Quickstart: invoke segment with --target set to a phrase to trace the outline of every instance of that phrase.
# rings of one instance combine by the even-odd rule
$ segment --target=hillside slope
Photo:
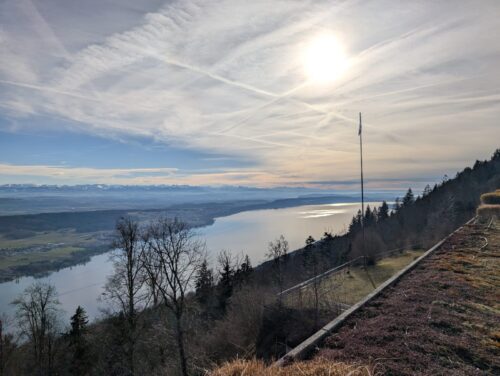
[[[500,231],[498,223],[488,228],[483,225],[468,225],[454,235],[435,253],[384,293],[348,319],[340,329],[328,338],[316,356],[334,361],[369,363],[376,362],[386,375],[421,375],[440,374],[469,375],[500,374]]]
[[[319,375],[500,375],[500,225],[498,221],[491,226],[476,224],[467,225],[453,235],[434,253],[424,260],[395,284],[351,316],[317,348],[309,360],[294,362],[283,367],[275,366],[265,367],[262,362],[238,360],[224,365],[210,374],[216,376],[259,375],[274,376]]]

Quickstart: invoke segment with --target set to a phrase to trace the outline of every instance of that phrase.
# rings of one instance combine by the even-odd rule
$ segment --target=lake
[[[213,225],[195,230],[206,241],[207,253],[212,264],[216,261],[218,253],[224,249],[234,254],[248,254],[254,266],[265,260],[268,243],[283,234],[288,241],[291,251],[303,246],[306,238],[310,235],[318,240],[326,230],[335,233],[344,231],[359,208],[359,203],[335,203],[333,204],[309,205],[278,209],[270,209],[241,212],[230,216],[217,218]],[[106,305],[98,300],[107,277],[112,271],[112,265],[109,261],[109,254],[101,254],[94,257],[86,264],[63,269],[43,278],[23,277],[18,280],[0,284],[0,313],[13,314],[14,310],[10,303],[28,286],[35,281],[41,281],[53,284],[57,289],[66,321],[72,315],[78,305],[84,307],[91,319],[99,317],[100,311]],[[379,203],[369,203],[371,207]]]

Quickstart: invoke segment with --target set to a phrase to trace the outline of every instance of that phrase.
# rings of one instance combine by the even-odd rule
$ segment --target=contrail
[[[65,59],[69,60],[71,59],[71,55],[53,29],[49,23],[45,19],[36,6],[32,0],[27,0],[22,3],[25,5],[25,8],[37,30],[42,34],[44,34],[44,39],[48,39],[52,44],[56,46]],[[90,82],[89,85],[92,90],[93,88],[93,95],[101,99],[101,95],[95,88],[92,82]]]
[[[323,114],[328,113],[310,105],[303,101],[288,98],[293,94],[308,84],[308,81],[282,94],[276,93],[266,90],[235,80],[229,79],[206,69],[171,58],[162,56],[158,53],[139,46],[132,46],[133,49],[138,50],[144,55],[153,57],[159,61],[197,73],[228,85],[240,88],[261,95],[272,98],[272,100],[260,106],[249,110],[250,114],[232,126],[223,130],[222,132],[227,132],[235,129],[249,120],[253,117],[255,113],[284,99],[306,106],[309,109]],[[92,93],[92,97],[51,87],[39,85],[3,80],[1,83],[53,93],[95,102],[104,102],[120,104],[120,103],[101,99],[99,93]],[[32,2],[28,0],[27,3],[30,9],[32,17],[36,19],[37,23],[48,37],[57,45],[59,50],[68,58],[69,54],[48,24],[40,14]],[[250,140],[257,142],[286,146],[278,143],[263,141],[239,136],[239,138]],[[341,5],[344,6],[350,2],[346,1]],[[340,114],[335,114],[335,116],[340,116]]]
[[[444,85],[461,82],[463,81],[472,80],[486,76],[484,75],[476,75],[476,76],[464,78],[455,79],[442,81],[440,82],[423,85],[416,86],[408,88],[396,90],[364,97],[356,98],[346,101],[338,103],[341,105],[351,104],[353,103],[377,98],[382,97],[395,95],[409,92],[427,88]]]
[[[139,48],[136,48],[139,50],[154,58],[167,64],[183,68],[206,76],[223,83],[241,88],[259,94],[273,98],[271,101],[267,102],[260,106],[249,110],[251,114],[234,125],[227,128],[220,132],[226,132],[235,129],[253,117],[254,113],[279,101],[280,100],[285,99],[304,106],[316,112],[323,114],[331,114],[337,117],[355,124],[357,119],[347,117],[338,113],[331,111],[326,111],[318,108],[304,101],[292,98],[289,96],[311,83],[307,81],[281,94],[274,93],[243,83],[233,80],[228,79],[219,75],[198,67],[169,58],[163,58],[159,54]]]
[[[304,83],[288,91],[281,95],[279,95],[274,99],[261,105],[247,110],[250,114],[236,123],[222,130],[221,132],[227,132],[235,129],[245,123],[253,117],[257,112],[262,110],[265,108],[270,106],[287,97],[302,88],[306,86],[309,82],[304,82]]]
[[[101,100],[95,97],[90,97],[79,94],[77,94],[70,92],[57,89],[51,87],[33,84],[17,82],[13,81],[4,80],[0,80],[0,84],[4,84],[9,85],[26,88],[58,94],[77,98],[97,102],[101,102]]]
[[[133,46],[133,49],[142,54],[146,56],[151,57],[163,63],[185,69],[205,76],[226,84],[237,87],[262,95],[269,97],[279,97],[279,94],[274,93],[234,80],[229,79],[219,75],[210,71],[191,64],[185,63],[167,56],[164,56],[156,52],[142,48],[138,46]]]
[[[165,57],[156,52],[149,51],[143,48],[138,47],[134,47],[135,50],[166,64],[175,66],[192,71],[226,84],[237,87],[262,95],[273,98],[271,101],[250,110],[254,112],[258,111],[275,103],[282,99],[290,100],[296,103],[303,105],[316,112],[324,114],[330,113],[333,111],[325,111],[317,108],[304,101],[296,99],[288,98],[293,94],[304,87],[311,83],[307,81],[281,94],[264,90],[248,84],[226,78],[202,68],[176,60],[171,58]],[[225,129],[226,131],[237,127],[250,119],[253,115],[249,115],[247,118],[242,120],[235,125]],[[333,114],[338,117],[353,123],[356,123],[356,119],[346,117],[337,113]]]
[[[255,92],[255,93],[271,97],[277,97],[280,95],[261,89],[257,88],[253,86],[237,81],[228,79],[204,69],[188,64],[184,63],[171,59],[165,58],[163,61],[168,64],[187,69],[197,73],[199,73],[218,81],[237,87],[251,91]]]
[[[267,145],[285,147],[293,147],[293,145],[286,144],[270,141],[260,139],[256,138],[242,136],[233,134],[217,132],[205,132],[206,134],[220,136],[230,137],[254,142],[263,144]]]
[[[104,98],[94,91],[93,90],[91,94],[94,96],[89,96],[69,91],[63,90],[58,89],[53,87],[14,81],[4,80],[0,80],[0,84],[10,85],[23,88],[32,89],[39,91],[62,95],[93,102],[102,103],[106,103],[123,106],[129,106],[130,104],[119,101],[113,100],[108,99],[110,98]],[[155,109],[155,108],[137,104],[134,104],[134,106],[140,108],[145,111],[150,111]]]

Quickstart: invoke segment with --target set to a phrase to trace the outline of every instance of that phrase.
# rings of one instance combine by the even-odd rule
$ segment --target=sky
[[[500,79],[500,0],[411,1],[363,0],[324,1],[156,0],[0,0],[0,184],[17,183],[54,184],[163,184],[277,186],[309,186],[341,189],[356,186],[359,173],[358,113],[363,112],[363,129],[365,178],[368,188],[395,188],[439,181],[444,174],[451,175],[479,159],[487,159],[500,144]],[[318,44],[322,40],[334,40],[335,44]]]

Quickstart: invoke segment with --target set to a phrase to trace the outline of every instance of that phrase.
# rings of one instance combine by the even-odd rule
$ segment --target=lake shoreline
[[[355,200],[353,196],[330,195],[324,196],[310,196],[280,199],[269,201],[256,200],[248,201],[237,201],[225,203],[183,204],[174,205],[161,209],[132,210],[108,211],[93,211],[89,213],[113,213],[116,218],[127,215],[147,218],[155,215],[165,215],[180,218],[190,224],[193,228],[200,229],[212,226],[218,219],[244,212],[259,210],[291,208],[306,205],[314,205],[326,203],[347,202]],[[7,267],[1,267],[2,263],[8,262],[8,257],[0,262],[0,283],[11,281],[19,278],[31,276],[42,278],[66,268],[87,263],[92,257],[109,251],[113,229],[116,219],[110,222],[110,218],[106,218],[105,229],[89,228],[93,230],[101,230],[99,236],[105,241],[93,241],[91,245],[85,246],[69,243],[65,245],[80,248],[77,250],[66,253],[58,257],[50,258],[50,251],[43,254],[27,251],[22,254],[23,260],[34,260]],[[62,215],[66,216],[71,215],[68,223],[75,222],[74,216],[83,215],[88,216],[87,212],[76,212],[70,213],[62,212],[60,213],[45,213],[9,216],[5,216],[1,219],[21,217],[21,232],[22,230],[22,221],[27,222],[31,220],[41,218],[49,221],[52,216]],[[0,222],[0,235],[6,233]],[[93,232],[88,233],[90,238],[94,237]],[[34,231],[29,226],[26,231]],[[7,250],[0,245],[0,250]],[[36,261],[36,257],[44,259]],[[75,230],[78,234],[79,227]],[[61,230],[55,228],[56,232]]]
[[[209,262],[215,267],[217,255],[222,249],[229,250],[234,258],[247,253],[256,269],[265,264],[268,242],[283,234],[290,244],[290,253],[303,247],[306,237],[310,235],[319,240],[326,230],[337,233],[347,226],[359,207],[357,203],[336,202],[316,205],[302,205],[286,208],[252,210],[216,218],[212,225],[197,228],[198,234],[206,243]],[[102,304],[96,300],[102,293],[102,288],[114,268],[107,254],[108,248],[105,252],[92,256],[88,262],[54,271],[47,276],[39,278],[31,276],[19,278],[13,281],[5,282],[0,285],[0,312],[12,314],[10,303],[27,287],[36,281],[53,284],[57,289],[61,303],[66,315],[74,311],[77,305],[82,305],[89,312],[89,318],[94,319],[100,316]]]

